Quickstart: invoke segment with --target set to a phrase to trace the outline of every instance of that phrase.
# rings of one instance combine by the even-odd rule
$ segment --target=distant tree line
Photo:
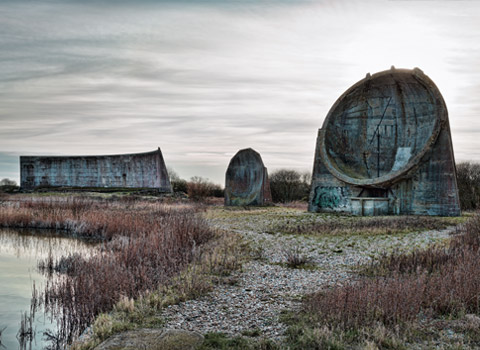
[[[17,186],[17,185],[16,181],[6,178],[3,178],[5,179],[0,180],[0,186]]]
[[[308,201],[311,183],[311,173],[307,172],[301,172],[291,169],[280,169],[273,172],[269,175],[270,185],[273,202],[279,202],[284,203],[294,201]]]
[[[480,163],[468,162],[462,162],[457,164],[457,183],[459,191],[460,202],[462,210],[476,210],[480,209]]]
[[[183,179],[178,175],[174,169],[168,168],[169,177],[172,186],[172,190],[176,193],[181,192],[186,193],[188,197],[194,200],[200,200],[204,199],[208,197],[224,197],[224,192],[223,188],[219,185],[212,182],[209,179],[198,176],[191,177],[189,181]]]
[[[270,176],[270,183],[273,202],[287,202],[299,200],[303,200],[308,201],[311,184],[311,175],[308,171],[303,173],[290,169],[281,169],[273,172]],[[461,162],[456,165],[457,169],[457,182],[459,193],[461,210],[480,210],[480,163],[470,162]]]
[[[18,187],[16,181],[6,178],[0,180],[0,195],[7,193],[19,192],[18,191]]]
[[[301,172],[291,169],[279,169],[269,175],[270,185],[273,201],[284,203],[294,201],[308,201],[309,194],[310,190],[311,176],[310,172]],[[207,197],[224,197],[224,190],[221,186],[210,181],[206,178],[198,176],[191,177],[190,181],[182,179],[174,169],[168,168],[169,176],[173,191],[177,193],[182,192],[186,193],[189,197],[195,200],[201,200]]]

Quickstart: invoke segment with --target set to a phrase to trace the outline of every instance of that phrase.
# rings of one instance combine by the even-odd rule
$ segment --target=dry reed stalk
[[[464,313],[480,313],[480,216],[475,216],[463,229],[463,233],[454,237],[448,247],[433,247],[404,255],[395,253],[382,258],[376,268],[387,275],[383,277],[364,278],[357,282],[320,292],[312,296],[305,304],[306,309],[318,316],[322,323],[338,326],[344,329],[361,328],[367,326],[373,327],[379,322],[387,326],[393,326],[416,320],[420,314],[433,316],[450,315],[454,316]]]
[[[68,342],[81,333],[94,319],[99,313],[109,311],[121,297],[135,298],[148,290],[154,290],[166,284],[190,262],[194,254],[194,250],[211,238],[214,234],[205,221],[195,214],[195,207],[185,206],[178,208],[160,203],[136,199],[113,201],[76,197],[48,197],[44,198],[23,198],[15,202],[11,201],[0,205],[0,227],[26,227],[45,228],[65,230],[74,235],[104,240],[102,249],[87,259],[79,255],[66,256],[55,262],[50,258],[39,262],[40,269],[50,276],[44,292],[39,295],[35,290],[32,300],[35,310],[40,302],[59,322],[59,333],[51,336]]]

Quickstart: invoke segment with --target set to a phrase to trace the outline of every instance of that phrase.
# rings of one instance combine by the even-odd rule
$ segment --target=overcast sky
[[[0,6],[0,178],[8,177],[19,181],[19,155],[113,154],[151,151],[161,146],[166,163],[186,179],[197,174],[222,184],[229,160],[239,149],[251,147],[259,152],[270,171],[285,167],[311,171],[317,131],[335,100],[348,88],[369,72],[373,73],[391,68],[421,68],[438,86],[446,101],[449,112],[456,160],[480,160],[480,1],[345,1],[341,0],[321,1],[279,0],[235,1],[73,0],[43,1],[1,0]]]

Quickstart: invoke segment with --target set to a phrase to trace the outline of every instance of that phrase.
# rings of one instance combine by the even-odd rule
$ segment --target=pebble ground
[[[216,209],[205,215],[213,226],[241,234],[251,245],[258,256],[244,265],[241,271],[235,272],[231,278],[232,284],[219,284],[206,296],[168,307],[163,314],[167,320],[166,328],[190,330],[202,333],[211,332],[222,332],[232,335],[238,335],[256,332],[267,338],[276,339],[282,336],[287,327],[279,320],[282,310],[293,310],[301,307],[301,297],[327,287],[350,281],[356,277],[355,271],[359,264],[367,263],[384,252],[396,250],[404,251],[419,247],[424,247],[448,238],[454,227],[450,227],[442,230],[383,235],[310,236],[272,233],[270,229],[272,221],[285,220],[323,220],[322,215],[306,213],[300,210],[281,208],[260,209],[256,214],[249,211],[230,212],[224,209]],[[308,259],[308,268],[291,269],[285,265],[287,255],[293,252]]]

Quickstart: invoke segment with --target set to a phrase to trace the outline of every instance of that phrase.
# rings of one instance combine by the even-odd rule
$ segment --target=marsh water
[[[17,335],[20,329],[21,319],[25,312],[30,316],[30,309],[33,287],[39,292],[43,291],[47,278],[38,271],[37,265],[39,260],[48,258],[50,256],[55,260],[64,255],[76,253],[88,255],[95,249],[94,244],[67,237],[51,231],[41,230],[18,230],[0,229],[0,331],[2,331],[0,349],[14,350],[19,349],[44,349],[49,343],[44,335],[45,331],[56,332],[56,323],[40,309],[36,312],[32,322],[33,340],[21,346]]]

